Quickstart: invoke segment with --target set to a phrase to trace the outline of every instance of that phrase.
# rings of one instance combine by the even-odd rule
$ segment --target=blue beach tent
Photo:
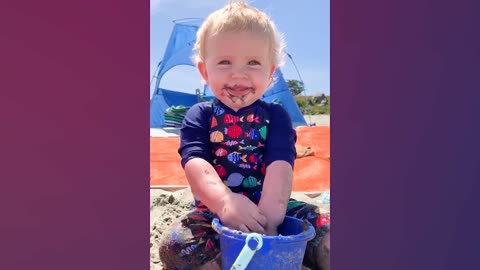
[[[174,67],[180,65],[187,65],[195,67],[191,57],[193,53],[193,46],[196,40],[196,33],[202,21],[198,19],[186,19],[174,21],[174,27],[170,37],[162,60],[159,64],[158,69],[155,75],[155,84],[153,94],[150,103],[150,127],[165,127],[165,121],[164,114],[167,108],[174,106],[184,106],[189,107],[202,100],[211,99],[213,95],[208,86],[205,86],[203,93],[187,93],[174,90],[164,89],[159,87],[160,83],[164,74]],[[274,74],[275,80],[273,86],[268,89],[261,99],[268,102],[277,102],[283,105],[291,117],[293,126],[303,125],[307,124],[298,106],[289,89],[280,69],[277,69]]]

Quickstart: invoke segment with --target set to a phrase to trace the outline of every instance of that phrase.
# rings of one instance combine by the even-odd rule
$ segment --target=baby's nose
[[[247,76],[245,70],[245,68],[243,67],[235,67],[232,71],[232,78],[243,78]]]

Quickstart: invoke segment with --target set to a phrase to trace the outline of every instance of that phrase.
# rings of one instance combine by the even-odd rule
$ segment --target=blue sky
[[[307,95],[323,93],[330,95],[330,0],[322,0],[275,1],[271,0],[252,0],[248,2],[253,6],[267,13],[276,24],[279,31],[283,33],[287,45],[286,50],[293,58],[298,68],[305,85]],[[163,56],[170,34],[173,28],[173,20],[185,18],[205,18],[208,14],[224,5],[228,0],[150,0],[150,80],[153,75],[159,62]],[[201,88],[201,78],[195,67],[177,66],[165,74],[160,84],[163,88],[194,93],[194,89]],[[285,65],[281,67],[285,79],[300,79],[291,60],[286,57]]]

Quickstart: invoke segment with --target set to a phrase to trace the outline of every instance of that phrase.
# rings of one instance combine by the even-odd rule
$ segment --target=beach
[[[162,188],[156,187],[150,189],[150,270],[162,270],[163,268],[159,258],[159,243],[164,233],[173,222],[175,220],[182,216],[191,209],[191,204],[193,197],[189,188],[174,187]],[[330,191],[322,192],[292,192],[292,198],[319,206],[322,212],[329,212],[330,208]],[[306,115],[305,118],[308,124],[314,123],[318,126],[330,126],[330,115],[318,115],[310,116]]]
[[[305,121],[306,119],[307,124],[315,123],[318,126],[330,126],[330,115],[304,115]]]

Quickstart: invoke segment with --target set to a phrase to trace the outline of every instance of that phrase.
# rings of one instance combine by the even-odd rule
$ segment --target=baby
[[[320,215],[319,207],[290,199],[294,166],[296,134],[288,114],[281,105],[268,103],[259,100],[274,80],[273,76],[275,69],[281,65],[284,45],[274,24],[266,14],[240,1],[233,1],[224,7],[210,14],[199,29],[195,46],[196,52],[194,59],[201,76],[210,87],[215,97],[214,101],[195,104],[186,114],[182,124],[179,153],[182,158],[181,162],[195,199],[194,209],[172,225],[171,231],[166,232],[160,247],[160,257],[166,269],[220,269],[221,262],[220,255],[219,236],[211,227],[212,218],[219,218],[224,226],[246,232],[276,235],[278,226],[282,223],[286,215],[309,221],[316,229],[316,237],[308,242],[304,260],[305,265],[315,269],[329,269],[329,235],[330,221],[328,215]]]

